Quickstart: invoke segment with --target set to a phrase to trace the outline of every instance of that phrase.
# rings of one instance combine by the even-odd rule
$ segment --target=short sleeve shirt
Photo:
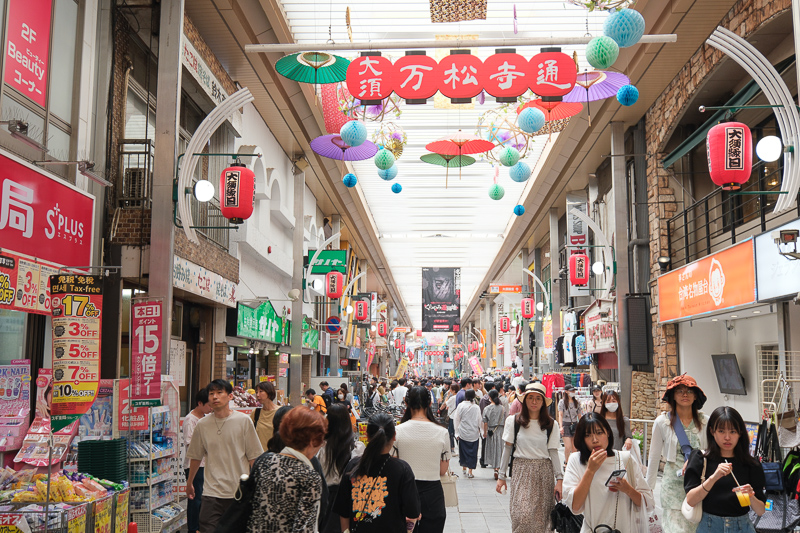
[[[516,446],[514,454],[514,458],[535,459],[545,459],[549,458],[549,450],[553,449],[557,450],[560,445],[559,434],[560,436],[559,426],[557,421],[553,420],[553,427],[548,441],[546,430],[541,429],[536,419],[529,422],[528,428],[521,427],[517,435]],[[503,441],[509,443],[514,443],[514,422],[515,416],[511,415],[506,418],[503,433]]]

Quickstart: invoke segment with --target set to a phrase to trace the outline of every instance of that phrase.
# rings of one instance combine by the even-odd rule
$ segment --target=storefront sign
[[[347,250],[322,250],[317,257],[311,270],[311,274],[326,274],[333,271],[339,272],[344,274],[346,271]],[[307,268],[310,260],[310,256],[305,256],[304,267]]]
[[[79,419],[92,405],[97,395],[100,375],[100,337],[102,317],[102,277],[67,274],[51,276],[53,344],[53,391],[52,430],[56,431]]]
[[[588,248],[582,248],[589,245],[589,228],[585,221],[577,216],[573,215],[574,212],[579,212],[585,215],[588,213],[588,198],[586,192],[582,191],[567,192],[566,202],[567,206],[567,255],[576,254],[581,254],[588,255]],[[569,293],[569,297],[574,297],[591,296],[591,292],[589,287],[584,285],[574,285],[570,282]]]
[[[489,292],[492,294],[518,294],[522,292],[522,285],[507,285],[491,284]]]
[[[118,400],[118,426],[121,431],[133,430],[134,431],[145,430],[149,427],[147,417],[148,413],[148,409],[144,407],[134,407],[130,398],[130,379],[119,379]]]
[[[398,379],[404,376],[408,369],[409,362],[407,358],[402,358],[398,364],[398,367],[394,376],[395,379]]]
[[[460,332],[460,326],[461,268],[422,268],[422,332]]]
[[[756,299],[754,244],[752,238],[748,240],[706,257],[659,277],[658,282],[658,296],[659,322],[666,322],[689,318],[698,315],[720,311],[734,307],[754,303]]]
[[[52,8],[52,0],[10,0],[9,7],[6,48],[4,82],[43,107],[46,106],[48,62]]]
[[[271,302],[265,301],[255,309],[239,303],[237,309],[238,316],[237,321],[237,337],[266,341],[280,345],[285,345],[289,344],[291,323],[285,316],[278,316]]]
[[[235,294],[236,284],[229,280],[194,263],[175,255],[173,263],[173,287],[195,294],[230,307],[236,307],[236,298]]]
[[[302,347],[314,350],[319,350],[319,341],[320,333],[318,329],[310,327],[305,316],[304,316],[303,320],[303,324]]]
[[[588,307],[584,314],[585,322],[586,352],[590,354],[615,351],[615,333],[613,325],[615,318],[613,301],[597,299]]]
[[[172,376],[174,384],[180,387],[186,385],[186,342],[173,339],[170,342],[168,373]]]
[[[757,293],[759,301],[768,301],[788,297],[795,297],[800,291],[800,261],[779,255],[778,245],[774,241],[770,231],[755,238],[755,250],[757,278]],[[774,230],[800,229],[800,218]]]
[[[88,265],[92,263],[92,236],[94,221],[94,198],[62,180],[51,178],[38,169],[12,156],[0,155],[0,245],[5,256],[8,251],[26,256],[30,260],[37,259],[57,265],[74,266]],[[5,288],[17,289],[16,284]],[[27,277],[23,275],[23,282],[27,282]]]
[[[162,365],[161,358],[161,342],[163,326],[162,301],[158,300],[136,300],[131,303],[130,323],[132,365],[131,370],[131,398],[136,406],[160,406],[161,372]]]

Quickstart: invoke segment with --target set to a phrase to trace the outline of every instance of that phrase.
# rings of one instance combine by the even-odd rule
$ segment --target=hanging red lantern
[[[413,353],[409,352],[408,355],[408,357],[409,361],[413,361],[414,359]]]
[[[242,164],[235,163],[223,170],[220,176],[220,210],[222,215],[234,224],[241,224],[252,215],[254,207],[255,191],[255,177],[254,172]]]
[[[368,302],[364,300],[357,300],[355,303],[355,316],[357,321],[367,321],[369,317],[369,309]]]
[[[524,319],[530,319],[534,317],[535,313],[535,301],[531,298],[523,298],[521,302],[521,313]]]
[[[569,264],[570,283],[574,286],[583,286],[587,284],[589,280],[589,259],[586,254],[579,253],[570,255]]]
[[[395,344],[394,342],[395,349],[399,349],[400,347],[400,339],[398,338],[396,339],[395,340]]]
[[[343,292],[343,288],[344,277],[342,273],[333,271],[326,274],[325,280],[326,286],[326,297],[333,299],[337,299],[341,297]]]
[[[406,352],[406,345],[405,341],[402,341],[400,347],[400,351],[402,352]]]
[[[510,318],[506,316],[500,318],[500,326],[501,332],[505,333],[509,332],[510,328]]]
[[[750,177],[752,168],[752,155],[753,151],[751,131],[746,124],[735,122],[725,122],[712,127],[707,134],[707,151],[709,170],[712,181],[724,190],[740,190],[742,184],[746,183]]]
[[[380,322],[378,325],[378,332],[379,336],[385,337],[387,334],[387,327],[385,322]]]

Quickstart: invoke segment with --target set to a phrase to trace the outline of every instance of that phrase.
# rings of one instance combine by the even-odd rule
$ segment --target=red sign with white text
[[[119,429],[122,431],[134,430],[135,431],[148,429],[148,409],[145,407],[134,407],[131,397],[131,380],[127,378],[119,379],[119,393],[118,410],[117,414],[119,422]]]
[[[441,77],[439,70],[439,65],[435,59],[426,55],[409,55],[399,58],[394,64],[394,68],[397,73],[397,78],[394,92],[403,99],[426,99],[434,96],[438,90],[437,80]]]
[[[52,0],[10,0],[8,20],[4,79],[6,83],[44,108],[46,104],[48,61],[52,7]]]
[[[497,97],[517,97],[528,89],[529,84],[528,61],[522,56],[515,53],[501,53],[490,56],[483,64],[481,80],[486,91],[489,95]]]
[[[132,361],[131,376],[131,388],[130,397],[134,400],[159,400],[161,393],[161,343],[163,324],[162,301],[136,301],[131,304],[131,333],[132,337],[131,348]]]
[[[439,91],[445,96],[452,98],[469,98],[479,95],[483,88],[479,81],[480,73],[484,63],[477,57],[470,54],[451,54],[440,61],[441,77],[439,84]]]
[[[58,265],[71,266],[83,266],[92,264],[92,236],[94,221],[94,198],[61,180],[48,177],[41,171],[11,156],[0,155],[0,245],[4,251],[11,251]]]
[[[351,62],[346,80],[348,90],[356,99],[372,101],[384,99],[391,95],[393,88],[394,69],[391,60],[381,56],[361,56]]]
[[[8,309],[49,315],[51,311],[50,288],[50,276],[54,275],[59,271],[56,266],[30,260],[3,250],[0,254],[0,309]]]
[[[577,82],[577,71],[573,59],[561,52],[545,52],[536,55],[530,61],[530,72],[535,74],[535,79],[531,81],[530,89],[536,94],[542,96],[563,96],[570,92]]]

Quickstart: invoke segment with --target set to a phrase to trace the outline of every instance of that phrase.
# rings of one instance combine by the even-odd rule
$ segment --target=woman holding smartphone
[[[748,516],[750,508],[760,517],[765,511],[765,499],[764,492],[765,478],[760,462],[749,455],[749,440],[743,419],[735,409],[724,406],[713,410],[706,426],[708,451],[695,450],[690,456],[684,478],[687,503],[693,507],[703,502],[702,518],[697,528],[697,533],[756,533]]]

